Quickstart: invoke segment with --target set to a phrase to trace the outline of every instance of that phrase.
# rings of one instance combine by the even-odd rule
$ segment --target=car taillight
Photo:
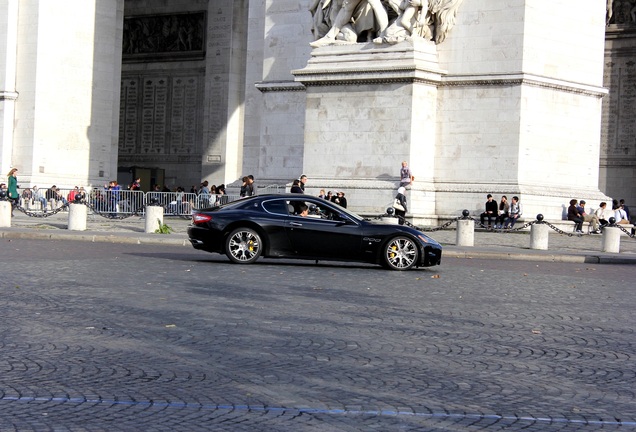
[[[212,220],[212,216],[205,214],[198,213],[194,213],[192,216],[192,220],[194,225],[204,224]]]

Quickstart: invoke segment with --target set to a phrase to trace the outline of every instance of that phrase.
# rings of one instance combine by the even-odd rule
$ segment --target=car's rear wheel
[[[239,228],[235,230],[227,237],[225,250],[228,257],[232,262],[242,264],[249,264],[255,262],[261,254],[262,250],[262,242],[258,233],[250,228]]]
[[[387,268],[394,270],[408,270],[417,264],[419,256],[418,248],[415,242],[411,238],[401,236],[399,237],[394,237],[386,243],[383,249],[383,262]]]

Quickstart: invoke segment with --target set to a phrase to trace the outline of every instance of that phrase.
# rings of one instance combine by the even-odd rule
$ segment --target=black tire
[[[225,250],[227,256],[233,263],[242,264],[250,264],[254,262],[260,257],[262,250],[262,242],[258,233],[249,228],[238,228],[232,232],[226,239]]]
[[[409,237],[399,236],[391,239],[385,244],[382,250],[382,262],[386,268],[393,270],[401,271],[410,269],[418,263],[419,255],[419,251],[416,242]]]

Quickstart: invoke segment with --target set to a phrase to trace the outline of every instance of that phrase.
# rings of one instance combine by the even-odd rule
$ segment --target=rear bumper
[[[214,235],[214,232],[206,228],[203,228],[192,225],[187,228],[188,239],[195,249],[204,250],[210,252],[214,252],[221,253],[223,248],[220,239]]]

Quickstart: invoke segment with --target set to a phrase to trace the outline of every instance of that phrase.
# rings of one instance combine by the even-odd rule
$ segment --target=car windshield
[[[338,205],[334,205],[334,207],[338,209],[341,212],[345,214],[355,221],[361,221],[365,218],[363,218],[355,213],[354,213],[350,211],[345,208],[341,207]]]

